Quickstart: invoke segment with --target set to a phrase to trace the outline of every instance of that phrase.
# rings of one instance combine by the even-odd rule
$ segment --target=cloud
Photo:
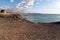
[[[0,7],[0,9],[10,9],[10,7],[8,6],[3,6],[5,7]]]
[[[38,4],[36,5],[40,4],[41,1],[41,3],[44,2],[48,4],[47,7],[50,6],[48,9],[49,11],[46,10],[46,12],[50,12],[50,13],[53,12],[52,13],[56,12],[55,13],[60,11],[56,11],[60,9],[55,10],[53,10],[53,8],[56,9],[56,8],[60,8],[60,0],[22,0],[14,6],[13,9],[17,11],[24,11],[32,7],[36,4]],[[50,11],[49,8],[52,8]],[[13,1],[14,1],[15,0],[13,0]],[[39,10],[39,12],[40,12],[40,11]],[[45,12],[45,11],[44,10],[44,12]],[[52,10],[52,11],[51,11],[51,10]]]
[[[55,7],[60,8],[60,2],[55,2],[54,5]]]
[[[15,11],[23,11],[21,10],[25,11],[29,8],[31,8],[34,4],[35,0],[23,0],[21,1],[14,6],[13,9]]]
[[[20,8],[21,3],[17,3],[19,4],[16,4],[15,8]]]
[[[6,9],[10,9],[10,7],[8,6],[3,7]]]
[[[35,0],[30,0],[26,3],[25,7],[26,5],[26,8],[28,8],[34,5]]]
[[[24,4],[25,4],[24,7],[28,8],[34,5],[35,0],[23,0],[19,3],[15,5],[17,6],[14,7],[19,8]]]
[[[24,7],[22,5],[27,2],[23,0],[24,1],[22,1],[15,5],[15,8],[18,9],[21,7]]]
[[[10,2],[14,2],[14,0],[10,0]]]

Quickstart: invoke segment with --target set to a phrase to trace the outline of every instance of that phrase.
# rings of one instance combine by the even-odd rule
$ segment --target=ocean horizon
[[[60,14],[43,14],[33,13],[29,14],[31,13],[27,14],[21,14],[23,18],[26,18],[24,19],[28,20],[32,22],[39,23],[39,22],[42,23],[48,23],[55,22],[59,22],[60,20]]]

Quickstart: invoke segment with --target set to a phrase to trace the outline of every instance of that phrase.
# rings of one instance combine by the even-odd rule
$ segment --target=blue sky
[[[21,1],[19,0],[20,1],[14,0],[14,2],[11,2],[11,0],[0,0],[0,6],[8,6],[12,7],[19,2]]]
[[[15,9],[20,11],[21,10],[25,10],[23,11],[28,10],[28,12],[32,12],[41,13],[52,13],[50,14],[55,13],[57,14],[58,13],[59,15],[60,11],[60,0],[0,0],[0,8],[7,8],[5,9],[9,8],[14,9],[15,11]]]

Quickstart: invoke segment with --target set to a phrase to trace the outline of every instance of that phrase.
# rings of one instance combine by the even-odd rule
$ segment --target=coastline
[[[60,36],[59,37],[60,33],[60,23],[56,24],[58,23],[39,23],[39,24],[31,22],[22,18],[16,17],[20,19],[15,20],[17,19],[14,19],[13,15],[12,17],[7,16],[9,17],[8,18],[4,17],[2,18],[0,17],[1,18],[0,21],[0,39],[3,40],[58,40]],[[14,13],[14,15],[15,15],[15,14]],[[16,16],[17,16],[17,15],[16,14]],[[21,17],[21,16],[20,15],[20,17]],[[8,19],[9,18],[11,19]]]

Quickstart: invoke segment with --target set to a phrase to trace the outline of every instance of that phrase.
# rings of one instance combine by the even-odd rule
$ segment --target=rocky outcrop
[[[0,18],[6,19],[10,19],[11,21],[11,19],[16,20],[22,19],[21,15],[19,14],[12,14],[6,15],[0,14]]]

